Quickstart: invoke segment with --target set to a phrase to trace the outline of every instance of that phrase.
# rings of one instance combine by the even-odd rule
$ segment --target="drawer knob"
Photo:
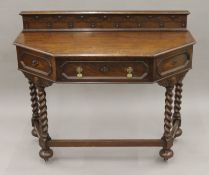
[[[35,59],[33,59],[32,62],[32,66],[36,67],[37,65],[38,67],[38,61]]]
[[[82,70],[83,72],[82,66],[81,68],[80,66],[76,68],[77,76],[77,78],[82,78],[83,77]]]
[[[133,68],[131,67],[129,67],[126,69],[127,73],[127,78],[132,78],[133,74],[132,76]]]

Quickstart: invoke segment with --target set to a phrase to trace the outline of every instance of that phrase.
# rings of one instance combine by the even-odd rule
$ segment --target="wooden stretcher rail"
[[[163,141],[160,139],[109,139],[91,139],[75,140],[71,139],[73,140],[49,140],[46,144],[50,147],[158,147],[163,146]]]

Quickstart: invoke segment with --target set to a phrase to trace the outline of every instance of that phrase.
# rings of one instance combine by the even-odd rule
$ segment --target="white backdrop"
[[[171,174],[183,173],[207,175],[209,170],[209,129],[208,125],[209,121],[209,66],[209,44],[208,1],[182,0],[169,1],[165,0],[126,0],[122,1],[100,0],[65,0],[53,1],[47,0],[43,1],[39,0],[0,0],[0,6],[0,78],[0,174],[4,175],[15,174],[41,174],[45,173],[56,174],[83,174],[87,175],[110,174],[165,174]],[[37,140],[30,135],[31,127],[30,121],[31,117],[30,99],[27,81],[21,72],[17,71],[16,51],[12,44],[22,27],[22,20],[18,13],[23,10],[162,10],[188,10],[192,13],[188,18],[188,27],[198,42],[194,49],[193,69],[187,75],[184,81],[182,112],[183,121],[182,126],[184,134],[175,143],[173,148],[175,156],[166,163],[161,160],[158,155],[160,148],[54,148],[54,157],[46,163],[38,157],[39,148]],[[164,89],[157,85],[73,85],[53,85],[47,89],[47,93],[49,121],[49,131],[52,138],[160,138],[163,132],[164,94]]]

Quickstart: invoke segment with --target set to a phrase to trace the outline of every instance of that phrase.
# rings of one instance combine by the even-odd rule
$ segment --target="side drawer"
[[[52,74],[52,64],[50,58],[50,56],[41,54],[36,52],[18,48],[18,63],[19,69],[25,70],[25,71],[29,72],[34,73],[48,77]]]
[[[164,58],[159,58],[157,61],[157,70],[158,74],[162,77],[173,73],[187,69],[191,66],[191,62],[190,57],[188,53],[184,52],[184,53],[177,54],[172,56],[162,57]]]

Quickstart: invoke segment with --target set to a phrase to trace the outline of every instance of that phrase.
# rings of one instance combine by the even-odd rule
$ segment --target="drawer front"
[[[26,51],[22,51],[19,57],[19,68],[24,69],[24,70],[40,74],[46,76],[50,76],[50,75],[52,72],[52,66],[49,59],[43,56],[32,53]]]
[[[66,80],[76,80],[81,81],[87,79],[93,79],[91,80],[98,79],[104,80],[107,79],[116,79],[114,80],[121,79],[127,79],[132,80],[130,79],[138,80],[142,80],[148,75],[149,69],[147,64],[143,61],[91,61],[65,61],[61,66],[61,77],[65,79]]]
[[[181,54],[174,56],[166,58],[159,59],[157,63],[157,66],[158,72],[161,76],[165,76],[166,75],[177,71],[182,70],[188,66],[190,62],[189,55],[186,53],[182,54]]]

